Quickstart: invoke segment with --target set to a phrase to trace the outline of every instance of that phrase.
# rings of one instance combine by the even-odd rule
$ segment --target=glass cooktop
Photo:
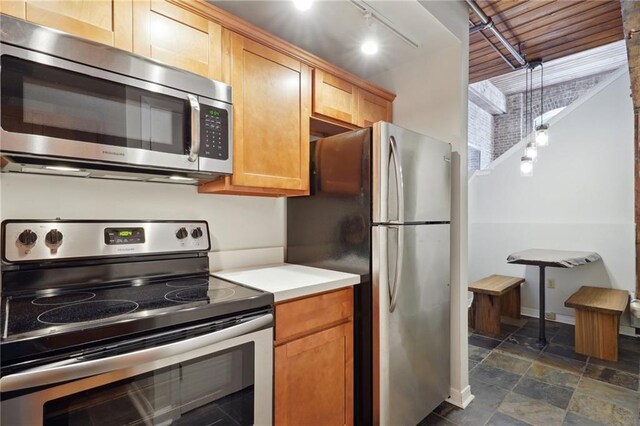
[[[266,293],[214,277],[200,276],[144,283],[132,281],[123,285],[108,287],[88,287],[75,291],[59,291],[48,294],[44,292],[35,296],[9,296],[2,299],[2,340],[8,341],[67,332],[79,329],[85,330],[110,324],[127,322],[158,317],[168,313],[189,312],[199,314],[186,316],[184,322],[196,316],[203,317],[204,310],[213,318],[223,305],[237,305],[230,309],[224,309],[231,312],[242,310],[242,304],[249,308],[256,304],[255,299],[265,299]],[[269,300],[260,304],[271,304]]]

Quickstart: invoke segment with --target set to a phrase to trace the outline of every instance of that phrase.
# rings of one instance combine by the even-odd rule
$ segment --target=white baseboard
[[[467,407],[471,402],[474,398],[474,394],[471,394],[471,389],[468,384],[462,391],[455,389],[451,388],[449,397],[446,401],[458,407],[463,409]]]
[[[566,324],[575,325],[575,317],[566,315],[556,314],[555,322],[563,323]],[[521,315],[529,316],[530,317],[539,318],[539,310],[531,308],[521,307]],[[621,324],[619,334],[625,335],[629,336],[636,337],[635,329],[631,327],[622,325]]]
[[[566,324],[575,325],[575,318],[571,316],[566,315],[556,314],[555,322],[563,323]],[[532,308],[521,307],[521,314],[530,317],[539,318],[539,310]]]

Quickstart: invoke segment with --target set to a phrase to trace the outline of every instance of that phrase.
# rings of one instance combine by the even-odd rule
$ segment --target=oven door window
[[[254,425],[254,343],[250,342],[230,349],[181,363],[50,401],[44,404],[44,425],[98,425],[102,426],[139,425],[202,425],[206,424],[225,425]]]
[[[190,110],[188,100],[165,95],[59,68],[48,66],[3,54],[1,58],[1,125],[5,131],[114,146],[127,147],[184,155],[188,146],[187,139]]]

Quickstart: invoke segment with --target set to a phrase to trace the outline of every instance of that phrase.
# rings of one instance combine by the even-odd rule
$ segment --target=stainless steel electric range
[[[2,223],[2,264],[0,366],[1,424],[58,425],[118,425],[129,424],[162,425],[174,424],[259,425],[272,423],[272,387],[273,295],[211,277],[207,253],[210,248],[209,229],[205,221],[111,221],[7,220]]]

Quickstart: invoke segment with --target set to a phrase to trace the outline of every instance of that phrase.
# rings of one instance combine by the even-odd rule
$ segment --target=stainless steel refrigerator
[[[355,424],[415,425],[449,396],[450,374],[450,241],[451,145],[382,121],[371,127],[317,140],[311,144],[311,196],[287,199],[287,262],[360,274],[363,283],[355,287],[355,316],[354,320],[355,356]]]

